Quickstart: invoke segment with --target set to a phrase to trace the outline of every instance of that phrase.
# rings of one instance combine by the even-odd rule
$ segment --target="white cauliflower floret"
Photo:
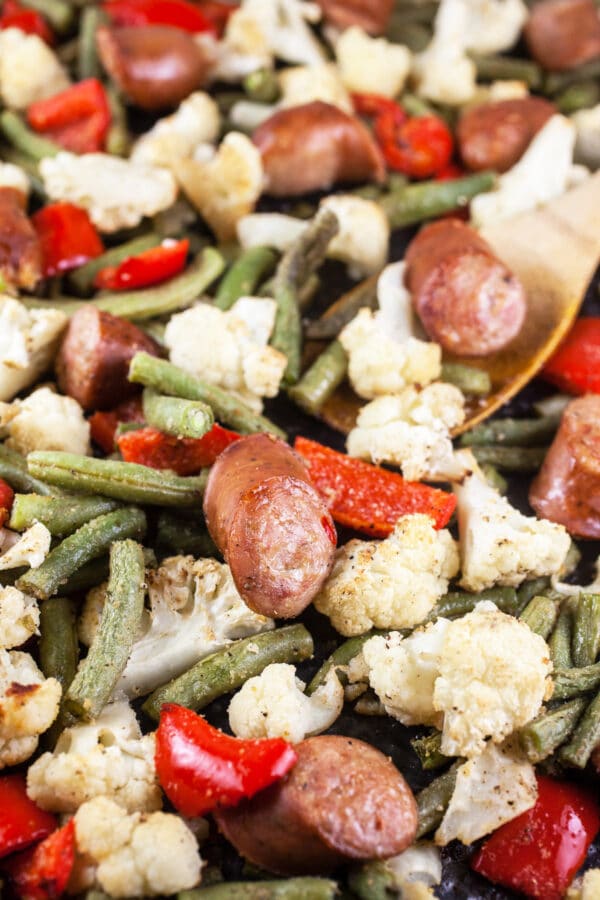
[[[447,530],[435,530],[433,521],[426,515],[406,515],[399,519],[391,535],[383,541],[352,540],[338,550],[332,571],[314,602],[317,609],[329,617],[335,629],[345,636],[362,634],[372,628],[401,628],[414,626],[425,618],[437,601],[447,591],[448,581],[458,572],[458,553],[456,543]]]
[[[55,157],[45,157],[40,164],[40,171],[46,192],[52,200],[71,202],[86,210],[100,231],[110,233],[138,225],[145,216],[152,216],[175,203],[177,188],[173,175],[165,169],[137,163],[104,153],[90,153],[79,156],[62,151]]]
[[[60,683],[54,678],[46,679],[30,655],[20,651],[0,649],[0,768],[19,764],[29,758],[37,748],[39,735],[46,731],[55,719],[58,713],[61,691]]]
[[[30,183],[29,178],[25,171],[18,166],[11,163],[0,162],[0,187],[10,187],[21,191],[27,198],[30,192]]]
[[[552,588],[565,596],[571,596],[586,593],[592,594],[596,593],[600,593],[600,556],[596,559],[595,566],[595,576],[592,582],[586,586],[582,586],[567,582],[560,582],[559,577],[562,572],[552,577]]]
[[[522,0],[459,0],[467,11],[467,29],[464,35],[464,45],[467,50],[480,55],[490,55],[510,49],[517,41],[528,16],[528,7]],[[441,0],[443,2],[456,4],[457,0]]]
[[[480,755],[464,763],[457,771],[456,784],[448,807],[435,836],[436,844],[445,845],[456,838],[464,844],[469,844],[490,833],[534,806],[537,798],[537,784],[534,767],[527,761],[509,750],[490,743]]]
[[[153,734],[142,736],[135,714],[125,700],[106,705],[96,721],[67,728],[61,734],[54,750],[43,754],[28,770],[27,783],[28,795],[42,808],[55,812],[75,812],[83,803],[99,796],[109,797],[128,811],[150,812],[162,807],[162,797],[156,774],[154,761],[155,743]]]
[[[286,364],[286,356],[267,344],[274,325],[276,310],[276,302],[268,298],[240,298],[227,313],[203,302],[171,317],[165,332],[165,342],[172,363],[211,383],[235,392],[257,411],[262,410],[262,398],[276,396]]]
[[[462,577],[459,584],[468,590],[476,592],[495,585],[518,586],[526,579],[552,575],[561,572],[571,543],[569,535],[564,526],[521,514],[485,480],[470,451],[461,451],[455,455],[470,465],[472,473],[454,486],[457,502]]]
[[[594,171],[600,167],[600,103],[592,108],[578,111],[571,118],[576,130],[576,140],[574,154],[576,162],[587,166]]]
[[[61,311],[52,309],[44,310],[30,310],[13,298],[0,295],[0,401],[9,401],[20,391],[30,385],[41,375],[51,363],[61,335],[68,321],[67,316]]]
[[[5,428],[8,435],[6,445],[24,455],[36,450],[54,450],[86,455],[90,453],[90,426],[84,416],[82,408],[74,398],[59,394],[47,387],[43,387],[36,390],[23,400],[16,400],[10,405],[0,404],[0,428]]]
[[[33,568],[37,568],[42,564],[50,549],[51,541],[51,533],[44,524],[36,522],[28,529],[0,555],[0,570],[5,570],[27,566]]]
[[[86,856],[86,861],[96,867],[95,880],[103,891],[114,898],[169,895],[193,888],[200,882],[202,863],[194,835],[180,816],[159,812],[147,814],[135,813],[129,814],[107,797],[98,797],[80,806],[75,816],[75,834],[77,851]]]
[[[272,664],[267,666],[259,676],[250,678],[233,698],[229,706],[229,724],[234,734],[241,738],[267,738],[280,737],[293,743],[298,743],[308,736],[321,733],[331,726],[341,713],[344,700],[344,690],[334,670],[331,670],[325,682],[309,697],[304,692],[306,685],[297,678],[294,666],[286,664]]]
[[[473,756],[483,752],[489,739],[498,744],[516,729],[524,725],[537,715],[543,702],[550,694],[552,689],[549,677],[552,667],[547,643],[524,623],[500,611],[490,601],[477,604],[475,611],[453,622],[447,631],[440,656],[440,667],[434,690],[434,708],[444,714],[442,737],[442,752],[449,756]]]
[[[67,74],[56,55],[38,35],[27,34],[15,27],[0,31],[0,96],[7,107],[17,110],[25,110],[35,101],[45,99],[69,87],[70,82]]]
[[[8,649],[22,645],[33,635],[38,633],[40,615],[37,601],[14,587],[0,587],[0,649]]]
[[[283,253],[299,238],[306,229],[307,225],[306,221],[281,213],[252,213],[241,218],[237,224],[237,237],[241,245],[245,249],[257,246],[268,246],[276,249]]]
[[[360,27],[354,26],[345,30],[336,42],[335,52],[343,83],[350,92],[375,93],[393,98],[401,93],[411,68],[411,54],[407,47],[389,42],[384,38],[372,38]]]
[[[426,893],[427,889],[442,882],[442,863],[439,849],[429,842],[423,841],[412,845],[399,855],[387,859],[384,863],[385,868],[392,872],[395,886],[400,889],[402,900],[424,900],[428,898],[435,900],[436,895],[432,892]],[[424,888],[426,891],[419,891],[418,887]]]
[[[229,16],[222,40],[217,41],[210,35],[203,33],[196,36],[196,40],[208,58],[212,58],[210,74],[213,81],[240,82],[249,74],[259,69],[272,67],[274,63],[274,56],[267,36],[253,14],[241,6],[235,8],[233,13]]]
[[[438,382],[419,390],[411,385],[396,395],[386,395],[376,398],[360,410],[356,424],[347,437],[347,450],[350,455],[377,463],[386,462],[400,466],[405,478],[412,480],[447,480],[459,477],[464,473],[464,466],[456,462],[449,431],[464,421],[464,397],[459,389],[449,384]]]
[[[450,621],[440,617],[434,622],[404,638],[399,633],[392,633],[386,637],[378,636],[369,639],[363,647],[362,655],[367,666],[369,683],[383,704],[387,713],[407,725],[424,724],[440,726],[442,717],[433,704],[434,685],[439,672],[439,663],[443,645]]]
[[[324,51],[309,26],[320,20],[320,10],[317,4],[295,0],[242,0],[240,11],[253,19],[260,30],[269,49],[274,56],[289,63],[316,65],[324,61],[325,57]]]
[[[191,555],[166,558],[158,569],[149,571],[147,576],[150,608],[144,615],[142,633],[134,644],[125,669],[117,686],[117,692],[121,691],[130,697],[143,695],[187,670],[201,658],[226,646],[233,640],[267,631],[274,627],[273,620],[253,612],[241,599],[236,589],[228,566],[211,559],[194,560]],[[99,592],[91,592],[83,614],[87,618],[84,636],[91,641],[98,622]]]
[[[262,191],[264,176],[260,151],[246,135],[236,132],[229,132],[222,141],[217,151],[207,145],[207,159],[202,162],[199,158],[180,160],[176,173],[180,183],[188,198],[220,240],[225,241],[234,238],[238,221],[253,210]]]
[[[575,880],[568,890],[565,896],[566,900],[596,900],[600,895],[600,869],[594,868],[586,871],[582,877]]]
[[[220,113],[216,102],[205,92],[198,91],[189,95],[172,115],[159,119],[151,129],[140,137],[133,147],[130,158],[132,162],[153,166],[162,166],[176,170],[179,160],[192,157],[197,147],[202,144],[216,142],[220,129]]]
[[[333,63],[323,63],[314,65],[286,67],[279,74],[278,78],[282,96],[279,106],[288,107],[306,104],[315,101],[321,101],[337,107],[348,113],[353,113],[353,105],[349,94],[342,80],[338,67]]]
[[[338,220],[339,230],[328,247],[327,256],[346,263],[352,277],[358,278],[380,271],[387,261],[390,232],[389,221],[378,203],[356,196],[339,194],[326,197],[319,206],[333,212]]]

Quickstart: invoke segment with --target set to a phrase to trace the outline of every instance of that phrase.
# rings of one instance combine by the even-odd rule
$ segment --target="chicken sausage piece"
[[[480,104],[468,110],[461,116],[457,129],[457,138],[462,159],[465,165],[472,171],[491,169],[501,173],[506,171],[517,163],[537,133],[557,110],[553,104],[542,98],[534,96]]]
[[[237,588],[245,603],[256,612],[275,618],[286,618],[298,615],[314,598],[331,569],[336,543],[336,532],[329,512],[312,484],[304,461],[285,443],[269,434],[255,434],[237,441],[224,451],[211,469],[204,498],[204,512],[210,534],[229,565]]]
[[[541,469],[530,488],[529,500],[536,513],[542,517],[564,525],[572,535],[596,539],[600,538],[600,396],[591,394],[573,400],[566,408],[558,431],[545,459]]]
[[[385,168],[379,149],[368,130],[358,119],[327,103],[316,101],[310,103],[278,111],[255,130],[253,140],[261,153],[267,183],[266,192],[274,196],[292,196],[330,188],[338,182],[382,181],[385,176]]]
[[[33,289],[42,275],[42,255],[40,241],[25,211],[26,199],[22,191],[11,187],[0,187],[0,274],[7,283],[16,287]]]
[[[111,408],[139,393],[140,387],[129,382],[127,378],[130,361],[137,351],[144,351],[153,355],[159,355],[160,349],[157,343],[133,324],[121,318],[99,310],[90,304],[79,309],[72,317],[58,353],[56,364],[57,380],[61,391],[75,398],[85,410]]]
[[[412,294],[413,304],[429,337],[451,353],[467,356],[484,356],[502,349],[519,333],[526,313],[526,297],[522,284],[494,254],[491,248],[476,231],[458,219],[448,219],[425,226],[409,245],[406,254],[406,283]]]
[[[543,0],[533,6],[524,30],[525,39],[532,55],[543,68],[552,71],[562,71],[569,70],[600,56],[600,21],[595,3],[591,0]]]
[[[380,35],[385,32],[394,4],[393,0],[317,0],[327,23],[341,29],[345,29],[352,26],[358,26],[373,35]]]
[[[215,814],[219,828],[240,854],[256,865],[274,873],[285,875],[326,874],[346,860],[382,859],[398,854],[413,842],[417,826],[417,810],[414,796],[402,775],[388,758],[375,748],[362,741],[337,735],[323,735],[304,740],[294,747],[299,757],[296,765],[282,781],[233,808],[220,809]]]

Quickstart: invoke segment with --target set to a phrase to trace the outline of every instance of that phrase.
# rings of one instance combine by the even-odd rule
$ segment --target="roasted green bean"
[[[103,497],[67,495],[60,497],[31,493],[27,494],[15,494],[9,522],[9,527],[17,531],[24,531],[36,522],[42,522],[53,536],[65,537],[90,520],[117,509],[119,505],[116,501]]]
[[[465,395],[485,397],[491,392],[492,388],[491,379],[488,372],[474,367],[456,363],[442,362],[441,380],[458,387]]]
[[[520,744],[530,762],[534,764],[538,763],[550,756],[555,750],[569,738],[587,705],[587,701],[581,698],[577,698],[542,714],[522,728],[519,734]]]
[[[380,203],[390,222],[391,227],[395,229],[424,221],[466,206],[474,196],[492,189],[495,182],[495,174],[491,172],[484,172],[445,182],[429,181],[410,185],[403,189],[383,197]]]
[[[177,895],[177,900],[333,900],[338,894],[337,885],[333,881],[315,877],[300,877],[281,880],[245,882],[228,882],[198,889],[181,892]]]
[[[479,464],[490,463],[502,471],[522,473],[532,473],[538,471],[546,455],[547,447],[518,447],[501,445],[487,446],[473,445],[472,451]]]
[[[596,661],[600,648],[600,594],[581,594],[578,599],[574,608],[572,647],[573,665],[580,668],[592,665]]]
[[[538,595],[533,597],[521,613],[519,617],[534,633],[538,634],[546,640],[555,626],[558,616],[558,604],[550,598],[542,595]]]
[[[458,760],[449,770],[436,778],[416,796],[418,811],[418,825],[416,837],[420,839],[438,827],[443,818],[455,787],[457,771],[462,763]]]
[[[554,689],[552,700],[567,699],[578,696],[578,695],[596,690],[600,687],[600,662],[595,664],[580,668],[559,669],[553,673]]]
[[[263,279],[269,275],[274,268],[277,260],[277,256],[274,251],[267,247],[253,247],[243,252],[224,276],[215,295],[214,305],[223,310],[228,310],[240,297],[253,295],[256,289]]]
[[[559,756],[561,761],[582,769],[586,766],[594,750],[600,742],[600,694],[598,694],[588,706],[576,727],[569,743],[561,749]]]
[[[289,389],[288,394],[293,401],[302,409],[312,415],[317,415],[324,404],[331,396],[344,379],[347,371],[348,359],[346,352],[340,342],[335,340],[321,353],[296,384]]]
[[[34,160],[39,161],[45,157],[55,156],[61,151],[61,147],[49,140],[40,136],[29,128],[18,114],[10,110],[5,110],[0,113],[0,131],[15,148]]]
[[[460,441],[460,446],[510,444],[516,447],[538,446],[547,444],[554,436],[560,422],[560,415],[531,419],[520,419],[506,418],[493,420],[477,425],[461,436]]]
[[[160,394],[150,388],[146,388],[143,393],[143,412],[148,425],[156,428],[164,433],[180,437],[201,438],[211,429],[214,423],[214,417],[212,408],[202,401],[185,400]]]
[[[572,668],[573,662],[571,649],[573,624],[572,619],[572,612],[568,604],[565,603],[562,608],[555,627],[548,642],[552,662],[555,670],[562,669]]]
[[[158,246],[161,242],[161,237],[153,232],[133,239],[110,249],[99,256],[89,261],[70,272],[67,279],[70,287],[79,295],[85,296],[93,290],[95,277],[101,269],[118,265],[126,259]]]

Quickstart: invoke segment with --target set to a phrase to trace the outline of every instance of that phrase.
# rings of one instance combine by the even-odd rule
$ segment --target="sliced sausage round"
[[[490,246],[474,229],[457,219],[448,219],[425,226],[413,240],[406,251],[406,283],[412,294],[414,306],[428,335],[450,353],[466,356],[483,356],[498,351],[507,345],[520,331],[526,312],[526,297],[522,284],[494,254]]]
[[[567,407],[563,415],[560,426],[539,473],[531,485],[529,496],[530,503],[539,516],[564,525],[572,535],[596,539],[600,538],[600,396],[591,394],[573,400]]]
[[[372,35],[379,35],[385,32],[394,4],[394,0],[316,0],[321,8],[326,22],[342,30],[352,26],[360,27]]]
[[[75,398],[85,410],[111,408],[139,393],[141,388],[127,380],[129,364],[135,354],[142,351],[155,355],[160,355],[160,348],[156,342],[133,324],[121,318],[99,310],[90,304],[79,309],[71,318],[56,360],[57,379],[61,391]]]
[[[326,874],[345,861],[381,859],[399,854],[414,841],[417,825],[417,808],[413,794],[402,775],[389,759],[374,747],[362,741],[337,735],[325,735],[306,739],[294,747],[299,757],[296,765],[282,781],[235,807],[218,810],[215,815],[219,828],[242,856],[266,870],[283,875]]]
[[[369,131],[357,118],[347,114],[335,106],[318,100],[310,103],[278,111],[255,130],[253,140],[261,153],[265,172],[267,193],[276,196],[292,196],[318,190],[325,190],[340,182],[382,181],[385,176],[385,168],[380,151]]]
[[[11,187],[0,187],[0,273],[7,284],[26,289],[33,289],[42,276],[42,254],[40,242],[36,232],[26,213],[26,198],[22,191]]]
[[[238,591],[248,606],[261,614],[277,618],[295,617],[307,606],[318,592],[331,568],[336,544],[336,532],[330,513],[311,482],[305,463],[285,442],[265,433],[244,437],[228,447],[219,457],[210,472],[204,499],[204,509],[207,525],[213,539],[228,563]]]
[[[457,127],[457,138],[461,156],[465,165],[472,171],[491,169],[501,173],[506,171],[518,162],[533,138],[551,116],[557,112],[556,106],[545,99],[534,96],[480,104],[466,111],[461,117]]]
[[[553,71],[562,71],[569,70],[600,56],[600,21],[594,0],[543,0],[533,6],[524,30],[525,38],[532,56],[546,69]]]

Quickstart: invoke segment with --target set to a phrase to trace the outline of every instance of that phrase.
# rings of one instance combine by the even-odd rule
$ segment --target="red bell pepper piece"
[[[35,131],[42,133],[67,150],[80,154],[100,151],[104,149],[105,140],[111,121],[111,113],[105,90],[101,82],[95,78],[88,78],[46,99],[37,101],[30,105],[27,111],[27,121]]]
[[[17,773],[0,777],[0,858],[8,855],[46,837],[53,832],[56,827],[56,820],[51,814],[39,808],[27,795],[25,778]]]
[[[596,800],[589,791],[575,784],[538,776],[538,798],[534,807],[499,828],[483,845],[471,862],[472,868],[492,881],[521,892],[536,900],[560,900],[576,872],[583,863],[588,849],[600,828],[600,814]]]
[[[600,317],[582,317],[575,322],[571,330],[550,359],[545,365],[542,372],[543,377],[563,390],[573,394],[600,393]]]
[[[72,818],[66,825],[55,831],[34,848],[29,849],[9,860],[5,866],[16,894],[22,900],[55,900],[64,893],[75,861],[75,822]]]
[[[115,449],[115,434],[119,424],[123,422],[133,422],[144,423],[144,418],[141,401],[139,397],[124,401],[111,411],[96,411],[89,419],[92,440],[106,453],[110,455]]]
[[[7,482],[0,478],[0,527],[2,527],[8,518],[14,498],[14,491]]]
[[[5,0],[0,17],[0,29],[17,28],[27,34],[37,35],[49,45],[54,45],[54,35],[49,25],[42,15],[36,11],[24,8],[15,0]]]
[[[167,239],[161,245],[126,259],[117,266],[103,268],[97,273],[94,283],[96,288],[116,291],[149,286],[161,283],[180,273],[184,269],[189,249],[189,240],[185,239],[178,241]]]
[[[429,515],[434,521],[436,529],[442,528],[448,523],[456,506],[456,499],[453,495],[417,482],[406,481],[398,474],[351,457],[303,437],[296,437],[295,450],[306,460],[312,481],[325,500],[333,518],[336,522],[375,537],[385,537],[391,533],[397,520],[403,515],[419,513]]]
[[[210,32],[216,34],[216,28],[209,14],[206,14],[202,7],[184,0],[110,0],[101,7],[115,25],[123,26],[162,25],[176,27],[191,33]]]
[[[292,746],[280,738],[253,740],[244,740],[228,736],[212,726],[201,716],[184,707],[173,704],[164,704],[161,710],[160,722],[156,734],[156,768],[159,781],[169,800],[183,816],[190,817],[203,815],[218,807],[237,805],[242,799],[250,797],[282,778],[296,763],[297,755]]]
[[[405,114],[390,110],[380,113],[376,118],[374,127],[376,136],[387,164],[392,169],[417,179],[430,178],[446,168],[451,159],[454,145],[452,134],[445,122],[437,116],[425,116],[406,119]]]
[[[146,428],[125,433],[116,440],[123,459],[127,462],[132,462],[158,469],[170,469],[181,475],[191,475],[197,473],[203,467],[211,466],[222,451],[233,442],[239,439],[240,435],[235,432],[222,428],[219,424],[215,423],[210,431],[201,438],[180,438],[165,434],[153,428]]]
[[[371,93],[353,93],[351,96],[355,112],[359,115],[371,117],[376,117],[383,113],[390,113],[394,115],[398,121],[404,121],[406,118],[406,114],[401,106],[395,101],[385,96]]]
[[[211,22],[216,30],[218,37],[222,36],[225,30],[228,20],[238,7],[234,4],[225,2],[218,2],[218,0],[201,0],[200,4],[200,8],[202,12]]]
[[[40,240],[44,262],[43,273],[46,277],[56,275],[74,268],[103,253],[104,247],[97,231],[86,211],[70,203],[61,202],[45,206],[32,216],[32,222]]]

